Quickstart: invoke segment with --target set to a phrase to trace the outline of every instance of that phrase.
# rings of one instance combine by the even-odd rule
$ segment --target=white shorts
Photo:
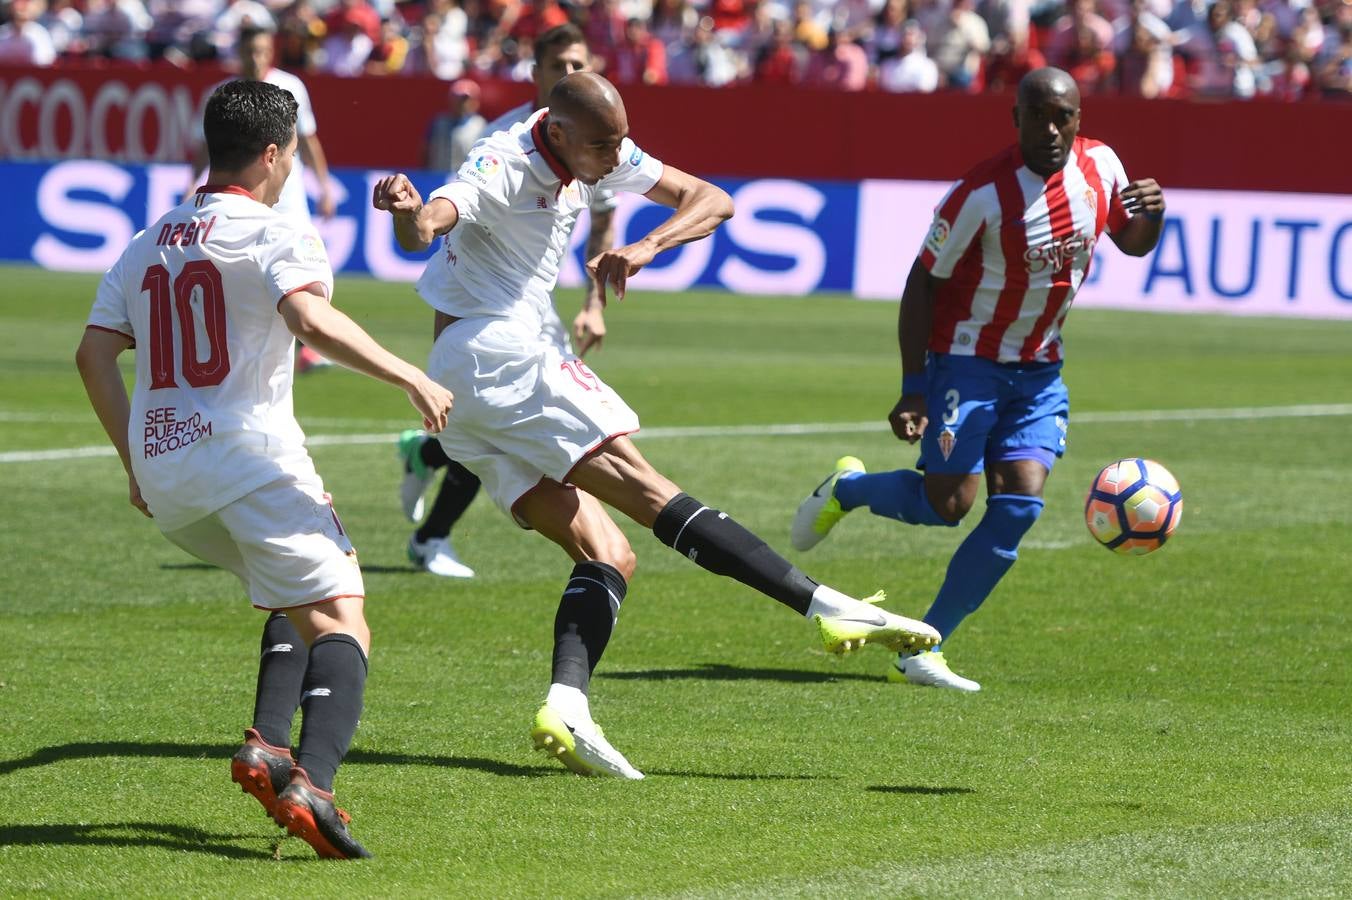
[[[313,605],[345,597],[364,597],[364,582],[352,545],[340,523],[317,474],[287,476],[267,484],[197,522],[164,534],[169,540],[196,557],[234,573],[242,581],[255,608],[273,610]]]
[[[437,435],[447,455],[476,474],[495,503],[525,527],[513,511],[514,504],[545,477],[565,484],[572,469],[582,458],[612,438],[639,430],[638,418],[622,399],[575,356],[562,354],[556,344],[527,325],[507,318],[471,317],[448,325],[435,343],[428,363],[428,375],[454,393],[454,406],[445,429]]]

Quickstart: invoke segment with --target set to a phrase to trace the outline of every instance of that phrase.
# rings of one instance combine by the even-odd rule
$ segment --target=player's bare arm
[[[387,351],[345,314],[331,306],[325,297],[306,291],[298,291],[279,300],[278,309],[292,334],[325,356],[356,371],[398,387],[405,391],[412,405],[422,415],[426,429],[436,433],[443,429],[452,404],[452,394],[430,379],[419,369]]]
[[[330,219],[337,208],[330,182],[326,157],[317,135],[299,136],[298,147],[303,163],[313,172],[320,187],[320,195],[317,202],[317,210],[323,219]]]
[[[124,335],[87,327],[76,353],[76,363],[90,401],[102,426],[116,449],[128,477],[129,487],[129,502],[149,518],[151,514],[132,472],[128,439],[128,426],[130,406],[124,380],[117,364],[117,356],[134,345],[131,339]]]
[[[459,217],[458,211],[453,203],[440,197],[424,205],[420,194],[406,176],[401,173],[380,179],[374,187],[372,200],[374,208],[390,212],[394,220],[395,236],[402,248],[409,251],[422,251],[428,249],[436,237],[446,234],[457,224]]]
[[[600,349],[606,334],[604,318],[605,295],[597,281],[589,278],[583,305],[573,322],[573,337],[576,343],[579,357],[583,357],[591,348]],[[610,209],[601,210],[593,209],[591,213],[591,222],[586,248],[586,259],[593,259],[613,245],[614,239],[614,212]]]
[[[917,258],[911,269],[902,297],[898,318],[898,340],[901,354],[903,385],[902,395],[887,418],[896,438],[913,444],[921,439],[927,424],[927,402],[923,392],[906,390],[907,380],[924,377],[933,312],[934,299],[938,280],[931,275]]]
[[[617,298],[623,299],[627,278],[639,271],[663,250],[707,237],[724,221],[732,217],[734,209],[730,196],[717,186],[668,165],[657,184],[645,195],[653,201],[675,209],[675,213],[663,224],[635,243],[603,252],[587,262],[588,271],[601,290],[603,303],[607,284],[614,287]]]
[[[1162,189],[1154,179],[1142,179],[1131,182],[1122,192],[1122,200],[1131,218],[1126,226],[1114,232],[1110,232],[1110,237],[1121,251],[1131,256],[1144,256],[1152,252],[1159,240],[1163,224],[1163,216],[1166,209]]]

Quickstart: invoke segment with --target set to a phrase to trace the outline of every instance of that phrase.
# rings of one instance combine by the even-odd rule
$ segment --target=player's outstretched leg
[[[256,695],[252,727],[246,730],[244,744],[231,760],[232,779],[261,803],[270,816],[273,812],[277,796],[288,782],[293,760],[290,749],[292,721],[298,707],[309,655],[302,637],[284,613],[276,612],[266,619],[262,633]]]
[[[677,493],[662,509],[652,527],[658,539],[708,571],[731,577],[786,605],[817,624],[824,647],[831,653],[846,653],[870,642],[897,651],[915,652],[938,644],[940,634],[927,624],[891,613],[872,604],[884,599],[881,592],[865,600],[854,599],[826,585],[815,582],[768,546],[764,541],[719,510],[713,509],[684,493]]]
[[[946,640],[964,619],[979,608],[1016,561],[1018,544],[1040,515],[1044,502],[1040,497],[1010,494],[998,494],[989,497],[984,517],[959,546],[948,566],[945,580],[925,618]],[[889,675],[890,680],[969,691],[980,690],[979,683],[953,673],[939,651],[915,655],[900,653]]]
[[[369,858],[373,855],[354,839],[346,827],[351,818],[334,804],[334,793],[317,788],[304,769],[298,766],[293,768],[290,782],[279,798],[276,818],[289,832],[305,841],[323,858],[342,859]]]
[[[605,649],[615,626],[636,561],[627,540],[595,498],[552,482],[543,482],[515,506],[516,513],[547,538],[557,542],[576,562],[561,598],[555,620],[551,685],[544,705],[537,711],[530,733],[533,746],[581,775],[605,775],[637,780],[644,777],[607,739],[592,719],[589,704],[590,678]]]

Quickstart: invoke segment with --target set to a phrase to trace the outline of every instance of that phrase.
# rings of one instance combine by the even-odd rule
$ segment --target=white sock
[[[592,723],[587,695],[577,688],[553,682],[550,687],[545,704],[560,714],[568,725],[575,727]]]
[[[821,583],[814,591],[807,611],[805,615],[809,619],[816,615],[820,615],[826,618],[837,616],[856,610],[862,602]]]

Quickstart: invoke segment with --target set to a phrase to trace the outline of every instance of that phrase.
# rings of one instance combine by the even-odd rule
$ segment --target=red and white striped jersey
[[[132,468],[160,529],[168,531],[188,525],[287,473],[313,471],[292,406],[293,338],[277,308],[282,298],[303,289],[331,297],[333,276],[325,248],[310,222],[279,213],[237,187],[208,186],[135,237],[100,283],[87,326],[130,337],[136,348],[136,380],[128,425]]]
[[[929,343],[929,351],[983,357],[1002,362],[1053,362],[1061,359],[1061,325],[1088,270],[1098,238],[1106,228],[1114,232],[1130,220],[1119,195],[1128,183],[1122,164],[1109,146],[1086,138],[1076,138],[1064,168],[1046,179],[1026,168],[1017,145],[975,167],[951,188],[938,207],[920,256],[921,264],[939,281]]]

